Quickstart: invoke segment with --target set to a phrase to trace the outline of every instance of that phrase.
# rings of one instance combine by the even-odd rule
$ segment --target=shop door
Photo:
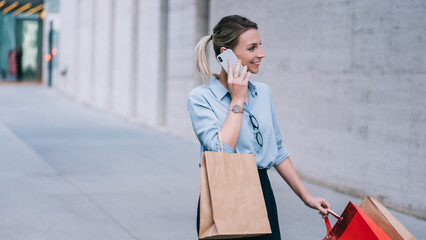
[[[41,41],[42,37],[41,33],[42,29],[41,21],[36,19],[17,19],[17,45],[18,75],[18,79],[22,81],[41,81],[41,49],[42,43]]]

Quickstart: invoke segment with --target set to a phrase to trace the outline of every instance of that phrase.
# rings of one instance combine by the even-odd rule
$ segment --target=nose
[[[260,58],[264,58],[265,56],[263,49],[259,46],[257,53],[257,57]]]

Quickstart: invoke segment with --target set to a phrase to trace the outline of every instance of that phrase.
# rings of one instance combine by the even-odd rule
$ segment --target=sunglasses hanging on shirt
[[[249,117],[253,128],[254,129],[257,142],[260,146],[261,148],[263,145],[263,137],[259,129],[259,124],[257,120],[254,115],[250,114],[249,113]]]

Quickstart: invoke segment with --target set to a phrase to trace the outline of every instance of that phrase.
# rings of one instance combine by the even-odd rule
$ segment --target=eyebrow
[[[246,46],[248,47],[254,45],[259,45],[259,43],[251,43]]]
[[[259,43],[255,42],[248,44],[247,47],[254,45],[260,45],[262,43],[261,39]]]

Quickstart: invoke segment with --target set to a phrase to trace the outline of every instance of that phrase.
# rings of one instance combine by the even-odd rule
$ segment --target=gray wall
[[[62,0],[61,9],[61,42],[60,69],[68,66],[68,74],[58,79],[57,88],[65,94],[94,107],[134,120],[139,123],[190,139],[194,138],[186,107],[186,96],[200,81],[193,67],[193,50],[196,43],[224,15],[241,14],[258,23],[266,57],[262,63],[260,73],[251,79],[269,84],[273,90],[275,104],[285,144],[299,173],[306,179],[359,196],[370,194],[377,196],[388,206],[426,219],[426,189],[423,185],[426,179],[426,1],[420,1],[278,1],[256,1],[252,0],[203,2],[194,0],[151,1],[147,0],[106,1],[94,0]],[[212,69],[218,71],[219,66],[211,56]]]

